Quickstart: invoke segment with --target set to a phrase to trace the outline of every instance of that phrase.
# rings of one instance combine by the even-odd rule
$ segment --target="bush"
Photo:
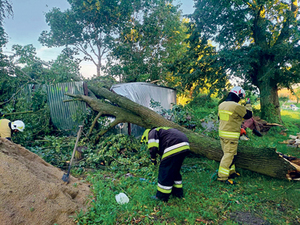
[[[115,169],[120,170],[137,170],[143,167],[147,167],[150,161],[149,158],[150,157],[146,146],[140,143],[138,139],[133,136],[129,136],[124,134],[113,134],[108,136],[102,137],[99,142],[96,146],[90,146],[84,151],[83,156],[85,160],[82,162],[80,162],[80,166],[84,167],[95,168],[93,169],[102,168],[104,166],[113,170]]]
[[[213,109],[218,106],[218,100],[214,98],[212,98],[207,95],[199,94],[199,95],[192,99],[188,104],[189,106],[193,108],[198,107],[210,109]]]

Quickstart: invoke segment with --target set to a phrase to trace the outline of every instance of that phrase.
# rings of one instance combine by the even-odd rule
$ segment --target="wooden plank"
[[[276,123],[266,123],[266,125],[271,126],[278,126],[282,127],[284,126]]]

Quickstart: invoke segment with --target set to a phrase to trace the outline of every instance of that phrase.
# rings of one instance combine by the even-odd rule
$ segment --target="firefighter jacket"
[[[11,137],[11,133],[12,131],[10,127],[10,120],[6,119],[1,119],[0,122],[0,137],[10,139]]]
[[[250,104],[243,106],[234,101],[224,101],[219,105],[218,110],[218,115],[220,120],[219,129],[219,136],[223,138],[236,139],[238,139],[240,135],[240,131],[243,118],[248,119],[252,117],[252,109]]]
[[[186,152],[190,150],[188,139],[185,134],[181,132],[176,129],[165,127],[159,127],[153,129],[149,131],[148,138],[148,148],[150,152],[151,158],[154,159],[156,158],[156,154],[158,154],[162,156],[161,160],[177,155],[181,153]]]

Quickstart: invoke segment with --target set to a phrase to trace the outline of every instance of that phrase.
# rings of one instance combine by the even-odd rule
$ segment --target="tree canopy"
[[[105,71],[109,71],[109,74],[119,77],[123,74],[127,81],[135,81],[147,74],[151,73],[152,79],[157,79],[158,75],[163,69],[161,57],[165,59],[168,54],[166,49],[171,47],[170,41],[174,45],[179,43],[175,34],[180,30],[180,15],[177,7],[172,6],[172,1],[160,0],[84,0],[68,0],[72,8],[62,12],[56,7],[46,14],[46,19],[51,31],[43,31],[39,39],[42,44],[48,47],[54,47],[63,46],[71,48],[74,52],[82,55],[84,60],[92,61],[97,70],[97,76],[103,75]],[[111,56],[106,63],[104,61],[109,55]],[[106,64],[106,70],[102,70]]]
[[[189,39],[190,48],[188,54],[185,58],[194,59],[193,61],[185,60],[179,66],[175,65],[178,75],[188,80],[187,84],[194,82],[204,81],[209,80],[211,84],[218,88],[221,83],[224,87],[226,82],[224,78],[233,78],[237,77],[241,79],[241,86],[258,88],[260,95],[260,100],[262,117],[269,120],[277,121],[281,121],[280,114],[280,109],[277,91],[282,87],[291,87],[291,85],[300,81],[299,66],[299,21],[297,16],[298,10],[297,0],[289,1],[267,0],[256,1],[256,0],[243,1],[237,0],[230,1],[214,0],[195,0],[195,11],[191,16],[191,35]],[[216,47],[205,47],[209,39]]]
[[[120,35],[112,52],[109,56],[108,69],[108,73],[113,75],[123,82],[152,81],[157,81],[166,84],[168,79],[169,73],[167,65],[172,62],[186,50],[186,45],[182,43],[186,36],[186,28],[184,25],[187,21],[181,19],[181,15],[178,6],[173,6],[171,1],[161,0],[163,1],[154,1],[133,17],[128,22],[125,27],[122,28]]]
[[[4,79],[7,75],[9,72],[8,65],[9,65],[7,56],[3,54],[3,47],[7,42],[7,36],[3,27],[3,19],[10,15],[13,15],[13,12],[11,4],[6,0],[0,0],[0,97],[0,103],[2,98],[7,100],[9,95],[7,92],[11,93],[9,89],[6,88],[4,84],[5,84]]]

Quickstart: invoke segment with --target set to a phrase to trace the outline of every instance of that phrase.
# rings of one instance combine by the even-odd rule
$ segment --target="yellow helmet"
[[[147,144],[148,142],[148,137],[149,131],[152,129],[146,129],[143,134],[141,138],[141,143],[143,143]]]

